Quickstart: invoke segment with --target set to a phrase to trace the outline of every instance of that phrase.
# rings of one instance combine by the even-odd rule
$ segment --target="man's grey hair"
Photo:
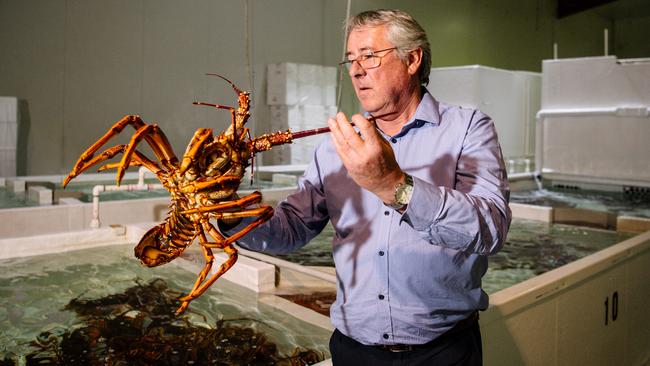
[[[406,60],[408,52],[418,48],[422,48],[422,61],[418,74],[421,85],[427,85],[429,81],[429,75],[431,67],[431,49],[424,29],[419,25],[415,19],[408,14],[400,10],[386,9],[375,10],[362,12],[348,19],[345,24],[345,34],[348,35],[353,31],[359,28],[387,25],[388,29],[387,37],[388,41],[396,47],[399,56],[402,60]]]

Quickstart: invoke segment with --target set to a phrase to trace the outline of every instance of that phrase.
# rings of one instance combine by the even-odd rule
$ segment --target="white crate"
[[[293,129],[300,128],[302,116],[302,112],[299,105],[270,105],[271,114],[270,127],[272,131],[285,130],[289,128]]]
[[[15,150],[17,141],[17,97],[0,97],[0,148],[7,148]]]
[[[6,122],[0,121],[0,148],[15,149],[17,144],[17,122]]]
[[[290,105],[297,104],[298,100],[298,65],[291,63],[282,63],[278,64],[271,64],[267,65],[267,104],[272,105]]]
[[[607,56],[552,60],[544,60],[542,64],[543,83],[542,96],[542,109],[562,109],[591,108],[621,106],[640,106],[645,107],[650,105],[650,59],[619,60],[614,56]]]
[[[0,177],[14,177],[17,175],[16,168],[16,148],[6,148],[0,147]]]
[[[24,193],[26,185],[24,180],[20,179],[12,178],[7,178],[5,184],[6,182],[6,187],[9,192],[16,193]]]
[[[30,186],[28,189],[28,194],[27,196],[29,201],[36,203],[39,205],[51,205],[53,201],[53,194],[51,189],[41,186]]]
[[[543,86],[542,109],[538,114],[539,147],[536,156],[536,167],[546,178],[567,181],[613,185],[650,186],[650,148],[647,141],[650,132],[650,59],[618,60],[613,56],[554,60],[544,60],[543,65]]]
[[[289,105],[302,104],[335,105],[336,101],[336,68],[328,66],[305,64],[287,63],[267,64],[267,104],[272,105]]]

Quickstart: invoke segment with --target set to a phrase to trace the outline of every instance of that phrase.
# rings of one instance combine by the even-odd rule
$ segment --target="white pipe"
[[[608,56],[608,48],[609,50],[608,41],[608,30],[606,27],[604,30],[604,55],[607,56]]]
[[[146,183],[144,183],[145,175],[147,172],[151,172],[148,169],[142,166],[138,169],[138,185],[142,186]]]
[[[553,44],[553,59],[556,60],[558,59],[558,44],[559,43],[555,42]]]
[[[101,192],[118,191],[142,191],[144,190],[149,191],[157,189],[164,189],[164,186],[161,184],[129,184],[127,185],[97,185],[93,187],[93,217],[90,224],[90,227],[96,229],[100,227],[99,212],[99,196]]]
[[[584,108],[560,109],[543,109],[539,111],[536,116],[539,121],[540,118],[551,117],[580,116],[587,116],[610,115],[622,117],[646,117],[650,116],[650,107],[634,106],[621,106],[617,107],[606,107]]]
[[[541,177],[542,158],[543,148],[542,149],[543,139],[542,133],[543,131],[543,124],[544,116],[541,110],[536,114],[535,139],[535,168],[534,177]]]

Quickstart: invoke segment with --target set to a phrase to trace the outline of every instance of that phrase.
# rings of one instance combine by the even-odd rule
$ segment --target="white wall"
[[[336,65],[341,55],[341,25],[345,16],[345,3],[322,0],[303,1],[299,0],[254,1],[250,0],[195,0],[180,2],[169,0],[132,0],[100,1],[48,0],[0,1],[0,95],[17,96],[19,100],[22,151],[18,151],[18,175],[66,174],[81,152],[125,114],[139,114],[149,123],[157,122],[169,138],[177,154],[182,154],[196,128],[209,126],[220,132],[230,120],[229,112],[194,106],[192,102],[198,100],[228,105],[236,104],[236,95],[221,79],[203,76],[207,72],[221,73],[245,90],[251,91],[253,99],[250,127],[256,127],[260,134],[268,131],[269,110],[265,102],[265,82],[266,64],[288,62]],[[121,144],[133,133],[131,129],[122,133]]]

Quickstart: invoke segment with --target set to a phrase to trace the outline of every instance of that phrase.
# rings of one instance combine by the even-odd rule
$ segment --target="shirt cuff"
[[[421,231],[428,231],[435,221],[439,216],[444,201],[443,194],[443,190],[436,186],[426,182],[416,177],[413,177],[414,189],[409,203],[406,210],[401,218],[416,230]]]

